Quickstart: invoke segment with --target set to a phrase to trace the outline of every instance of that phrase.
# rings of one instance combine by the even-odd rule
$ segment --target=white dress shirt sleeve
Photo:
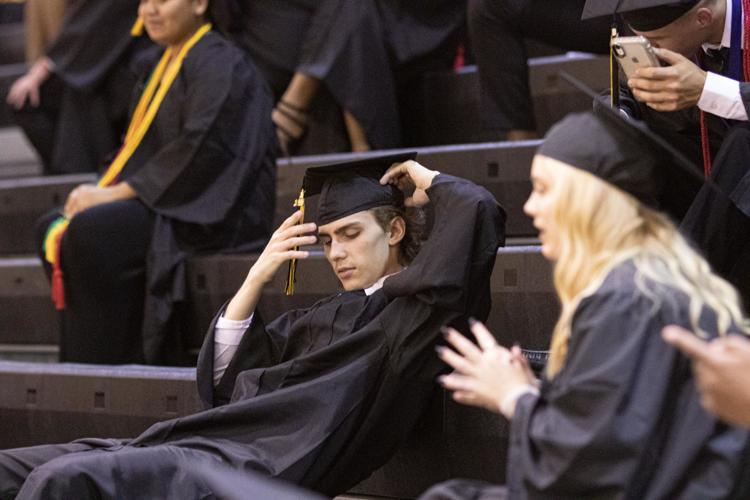
[[[727,119],[744,121],[748,121],[748,116],[743,102],[741,96],[739,82],[715,73],[708,72],[705,84],[698,103],[698,107],[704,111]]]
[[[215,325],[214,338],[214,352],[213,381],[215,387],[218,384],[233,358],[246,331],[249,327],[252,321],[253,315],[248,318],[240,321],[232,320],[220,316]]]

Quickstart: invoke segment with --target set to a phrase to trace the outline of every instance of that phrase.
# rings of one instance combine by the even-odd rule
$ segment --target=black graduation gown
[[[660,338],[661,328],[672,323],[688,327],[689,309],[687,296],[668,287],[645,280],[646,294],[638,287],[634,264],[627,262],[613,269],[599,289],[580,303],[573,317],[568,356],[564,367],[553,380],[544,380],[539,398],[527,394],[519,400],[511,426],[507,473],[510,498],[603,498],[655,499],[660,498],[727,498],[740,474],[739,464],[748,436],[746,431],[723,424],[702,408],[687,358]],[[713,315],[704,313],[702,327],[715,336],[716,328],[708,319]]]
[[[706,184],[697,195],[680,225],[680,229],[704,254],[714,270],[736,287],[742,296],[747,311],[750,306],[750,226],[750,134],[750,128],[746,125],[737,125],[727,135],[714,161],[712,172],[712,184]]]
[[[63,341],[77,342],[76,337],[105,338],[127,336],[138,342],[137,332],[111,327],[126,316],[142,314],[142,357],[131,358],[125,353],[93,359],[84,347],[77,350],[63,349],[67,361],[120,363],[127,362],[180,362],[179,325],[174,313],[176,305],[185,302],[187,290],[185,271],[186,257],[192,253],[233,250],[256,251],[262,248],[271,232],[275,197],[275,136],[270,118],[271,98],[263,79],[243,52],[214,32],[209,32],[188,53],[149,130],[123,170],[120,179],[127,181],[153,216],[146,257],[139,267],[145,269],[145,282],[133,282],[134,270],[123,271],[122,282],[111,285],[115,289],[126,286],[146,289],[145,304],[134,298],[124,304],[108,304],[108,296],[76,281],[85,281],[88,274],[112,267],[107,257],[122,251],[117,244],[106,239],[88,243],[104,250],[98,251],[99,259],[80,263],[73,252],[66,252],[66,244],[75,240],[77,222],[75,217],[63,239],[62,265],[66,282],[66,295],[72,295],[70,303],[98,304],[99,318],[68,308]],[[108,225],[110,221],[102,217],[98,224]],[[82,300],[75,294],[90,296],[91,300]]]
[[[117,146],[126,124],[131,93],[137,81],[137,60],[152,45],[147,36],[131,37],[130,30],[137,16],[138,0],[121,0],[101,1],[85,0],[76,3],[67,15],[58,35],[46,54],[54,64],[53,76],[41,87],[41,107],[35,108],[28,105],[15,115],[17,120],[41,155],[48,173],[61,173],[94,171],[101,167],[105,157]]]
[[[210,328],[198,362],[198,389],[207,411],[156,424],[128,444],[86,441],[90,446],[107,448],[111,453],[97,455],[103,460],[86,459],[94,452],[75,453],[61,458],[69,467],[55,468],[56,459],[44,465],[50,481],[70,485],[66,474],[80,475],[83,469],[88,484],[102,491],[113,491],[113,484],[135,467],[147,476],[139,479],[143,497],[179,498],[189,477],[175,473],[174,455],[210,456],[240,470],[254,470],[335,496],[358,483],[388,459],[411,430],[436,388],[434,377],[445,368],[433,351],[441,338],[440,327],[445,324],[461,324],[469,314],[486,319],[490,305],[490,278],[498,247],[504,236],[504,213],[488,191],[462,179],[439,174],[427,192],[435,208],[435,224],[426,243],[408,268],[386,279],[383,288],[368,296],[362,291],[343,292],[322,300],[307,309],[292,311],[265,325],[257,312],[220,384],[213,388],[213,358],[214,326]]]
[[[426,70],[450,67],[456,45],[465,25],[465,1],[447,0],[366,0],[353,2],[348,0],[254,0],[245,2],[247,25],[246,46],[268,77],[278,98],[283,93],[293,72],[297,71],[314,77],[322,81],[338,106],[351,112],[363,126],[373,150],[399,146],[402,141],[399,112],[399,93],[413,83],[414,79]]]
[[[504,214],[488,191],[460,179],[440,174],[427,192],[435,208],[435,224],[427,242],[407,269],[385,280],[383,288],[367,297],[363,292],[344,292],[322,300],[307,309],[291,311],[266,326],[257,313],[234,358],[216,389],[213,385],[213,324],[209,330],[198,362],[198,390],[206,406],[225,405],[216,409],[153,427],[135,441],[136,446],[162,442],[212,449],[235,467],[257,469],[277,477],[333,495],[347,490],[388,460],[419,418],[435,387],[434,378],[444,367],[434,354],[441,325],[458,322],[470,315],[486,319],[490,306],[489,280],[498,246],[504,239]]]

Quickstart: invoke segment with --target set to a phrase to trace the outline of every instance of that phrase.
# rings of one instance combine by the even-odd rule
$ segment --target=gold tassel
[[[289,261],[287,279],[285,289],[285,294],[289,296],[293,295],[296,278],[297,259],[295,257]],[[293,206],[299,209],[302,213],[302,217],[298,223],[301,224],[304,222],[305,202],[305,192],[303,187],[300,192],[298,199],[294,200]],[[294,251],[298,251],[299,247],[294,247]]]
[[[135,22],[131,28],[130,34],[134,37],[141,36],[143,33],[143,19],[140,17],[138,17]]]
[[[615,109],[619,108],[619,69],[617,61],[615,57],[613,41],[618,35],[617,23],[614,20],[611,29],[610,56],[610,87],[611,107]]]

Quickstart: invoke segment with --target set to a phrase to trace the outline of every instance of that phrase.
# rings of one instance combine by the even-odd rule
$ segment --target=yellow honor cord
[[[183,45],[174,61],[170,65],[171,49],[166,49],[139,101],[129,125],[123,145],[115,158],[97,184],[101,187],[109,186],[114,183],[124,167],[141,142],[154,119],[165,96],[175,79],[188,52],[211,28],[211,23],[206,23]]]
[[[617,27],[614,23],[611,28],[610,55],[609,59],[610,83],[610,102],[612,108],[619,108],[619,69],[615,58],[613,41],[618,35],[618,31]]]
[[[292,258],[289,263],[288,270],[288,274],[285,289],[285,294],[288,296],[293,295],[296,278],[297,258]],[[304,222],[305,202],[305,192],[303,187],[300,192],[298,199],[294,200],[293,206],[297,208],[301,211],[302,217],[298,223],[301,224]],[[300,247],[296,246],[293,250],[297,251]]]
[[[131,28],[131,29],[130,33],[132,37],[142,36],[144,28],[143,23],[143,19],[140,17],[138,17]]]

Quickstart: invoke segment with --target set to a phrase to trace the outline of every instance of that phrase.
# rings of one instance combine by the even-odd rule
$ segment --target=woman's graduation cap
[[[664,211],[677,218],[682,217],[704,182],[698,167],[663,139],[649,130],[645,124],[630,118],[602,103],[598,94],[566,73],[561,73],[562,77],[577,88],[592,97],[596,103],[594,111],[569,115],[551,129],[537,153],[555,159],[590,173],[610,184],[628,193],[651,208]]]
[[[403,193],[392,185],[380,185],[380,179],[392,164],[415,159],[417,152],[407,152],[373,157],[309,168],[305,172],[302,191],[293,205],[305,213],[305,199],[317,195],[319,196],[315,222],[320,226],[358,212],[382,206],[403,206]],[[293,295],[296,269],[296,259],[291,259],[289,266],[289,271],[286,286],[286,295]]]

